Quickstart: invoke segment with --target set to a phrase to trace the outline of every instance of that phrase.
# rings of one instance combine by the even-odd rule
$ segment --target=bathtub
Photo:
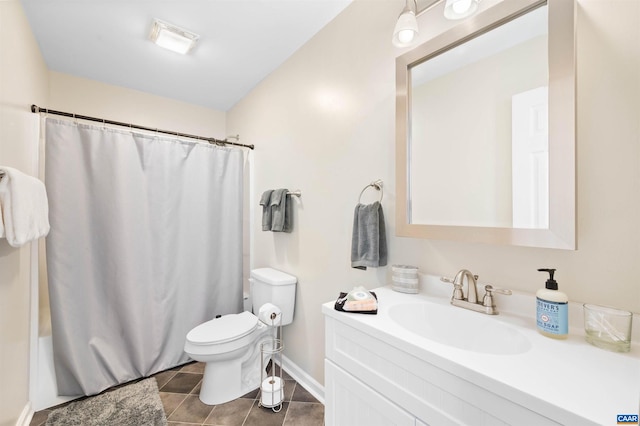
[[[30,397],[33,410],[38,411],[67,402],[74,399],[81,397],[81,395],[75,396],[58,396],[53,357],[52,340],[51,336],[39,336],[37,339],[37,347],[31,349],[35,351],[35,364],[32,368],[31,372],[34,376],[31,382]]]

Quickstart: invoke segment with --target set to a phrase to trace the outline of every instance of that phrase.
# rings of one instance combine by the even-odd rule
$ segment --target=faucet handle
[[[484,286],[486,293],[494,293],[506,295],[511,295],[512,291],[508,289],[504,289],[492,286],[493,285],[488,284]]]
[[[462,290],[462,284],[457,282],[455,279],[450,279],[452,278],[442,276],[440,279],[443,282],[453,284],[454,288],[454,293],[453,291],[452,299],[461,300],[463,300],[464,296]]]
[[[513,291],[506,289],[498,288],[488,284],[484,286],[485,290],[485,294],[483,298],[483,306],[493,308],[495,308],[495,305],[493,297],[493,293],[496,293],[506,295],[511,295]]]

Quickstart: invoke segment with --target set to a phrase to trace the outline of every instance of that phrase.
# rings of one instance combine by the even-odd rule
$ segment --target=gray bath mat
[[[71,403],[50,413],[46,422],[46,426],[147,426],[167,425],[167,421],[159,394],[155,378],[151,378],[129,385],[89,398]]]

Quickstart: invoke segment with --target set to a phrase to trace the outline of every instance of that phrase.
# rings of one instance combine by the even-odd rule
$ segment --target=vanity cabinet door
[[[350,374],[329,360],[325,359],[325,426],[352,426],[356,425],[379,426],[413,426],[417,425],[415,417],[393,403],[368,386],[359,381]]]

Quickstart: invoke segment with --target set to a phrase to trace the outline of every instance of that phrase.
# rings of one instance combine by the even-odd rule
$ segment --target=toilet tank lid
[[[294,284],[298,281],[296,277],[281,271],[276,270],[271,268],[260,268],[252,270],[250,274],[252,278],[274,285],[281,285]]]

